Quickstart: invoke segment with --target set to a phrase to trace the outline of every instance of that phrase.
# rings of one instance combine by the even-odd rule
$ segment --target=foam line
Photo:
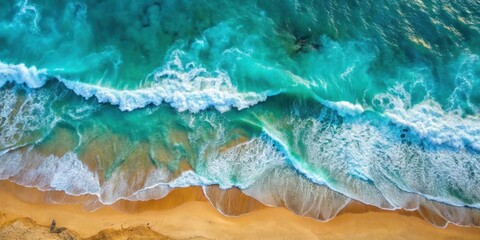
[[[94,97],[101,103],[108,103],[119,106],[120,110],[125,111],[131,111],[136,109],[143,108],[151,104],[158,106],[163,103],[167,103],[181,112],[188,111],[195,113],[208,108],[212,107],[221,112],[225,112],[232,108],[244,109],[266,100],[267,97],[276,94],[272,92],[257,93],[253,92],[239,92],[231,84],[227,75],[223,74],[216,74],[216,76],[200,77],[199,74],[207,71],[202,68],[194,68],[187,71],[189,72],[176,72],[169,69],[157,72],[153,76],[158,80],[151,88],[131,90],[120,90],[79,82],[63,79],[59,77],[48,77],[46,69],[37,69],[35,66],[31,67],[27,67],[23,64],[13,65],[0,62],[0,88],[7,83],[24,84],[28,87],[34,89],[42,87],[49,80],[56,79],[61,82],[69,89],[86,99]],[[161,79],[167,75],[169,79]]]
[[[476,116],[471,116],[463,118],[455,114],[450,114],[443,111],[439,105],[432,101],[427,101],[408,109],[397,108],[386,111],[385,115],[393,122],[398,125],[407,127],[415,131],[420,138],[424,139],[433,144],[438,145],[445,145],[456,149],[471,148],[477,151],[480,151],[480,119]]]
[[[87,99],[94,97],[101,103],[108,103],[119,106],[120,110],[125,111],[131,111],[136,109],[143,108],[151,104],[158,106],[164,102],[169,104],[180,112],[187,111],[195,113],[208,108],[213,107],[221,112],[225,112],[229,110],[233,107],[240,110],[254,105],[260,102],[265,101],[268,95],[267,93],[262,93],[258,94],[253,92],[244,93],[223,91],[219,89],[209,89],[186,91],[186,87],[181,85],[172,85],[162,86],[158,85],[147,89],[131,90],[118,90],[77,82],[65,80],[60,80],[68,88],[72,90],[78,95]]]
[[[14,65],[12,64],[7,64],[0,62],[0,87],[4,86],[7,83],[24,84],[30,88],[34,88],[33,89],[42,87],[46,83],[47,77],[47,69],[38,69],[34,66],[28,68],[23,64]]]

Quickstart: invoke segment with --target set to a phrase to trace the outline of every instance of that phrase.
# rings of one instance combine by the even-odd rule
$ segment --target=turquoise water
[[[480,4],[475,1],[296,1],[292,0],[264,1],[189,1],[185,0],[143,1],[95,1],[3,0],[0,5],[0,178],[45,190],[60,190],[72,195],[95,195],[102,204],[112,204],[121,199],[142,200],[163,198],[175,187],[201,186],[212,201],[219,197],[208,192],[209,187],[235,188],[267,205],[285,206],[296,213],[324,220],[332,219],[351,199],[386,209],[419,210],[431,223],[442,226],[449,221],[460,225],[480,225],[480,52]]]

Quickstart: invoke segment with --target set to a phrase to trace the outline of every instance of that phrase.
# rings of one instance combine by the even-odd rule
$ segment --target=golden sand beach
[[[45,199],[60,200],[59,193],[45,193],[34,189],[22,187],[5,181],[0,181],[0,239],[473,239],[480,239],[480,228],[455,226],[451,224],[445,228],[438,228],[409,212],[393,212],[377,210],[357,203],[348,207],[340,215],[328,222],[322,222],[309,218],[296,215],[284,208],[259,207],[251,213],[238,217],[227,217],[218,212],[203,196],[200,188],[187,188],[175,190],[164,199],[133,203],[129,202],[118,203],[114,206],[106,206],[92,212],[85,210],[82,206],[74,204],[59,204],[45,203]],[[51,221],[56,220],[55,230],[50,232]]]

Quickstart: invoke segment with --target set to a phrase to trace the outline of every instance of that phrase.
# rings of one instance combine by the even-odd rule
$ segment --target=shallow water
[[[450,222],[462,225],[480,225],[480,45],[480,4],[475,1],[414,1],[410,2],[386,1],[220,1],[91,1],[7,0],[0,3],[0,178],[45,190],[60,190],[72,195],[95,195],[102,204],[112,204],[121,199],[134,200],[158,199],[167,195],[172,189],[190,186],[203,186],[206,196],[222,211],[222,192],[208,187],[214,185],[222,189],[237,188],[266,205],[287,207],[296,213],[324,220],[332,218],[352,199],[386,209],[429,210],[425,217],[437,226]]]

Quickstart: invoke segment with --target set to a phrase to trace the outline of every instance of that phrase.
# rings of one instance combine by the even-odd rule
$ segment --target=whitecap
[[[38,69],[34,66],[30,67],[27,67],[23,64],[13,65],[15,64],[7,64],[0,62],[0,87],[2,87],[7,83],[24,84],[30,88],[34,88],[33,89],[42,87],[47,81],[47,69]]]
[[[240,110],[253,106],[260,102],[265,101],[268,96],[276,94],[272,92],[239,92],[231,82],[227,74],[220,71],[210,72],[204,68],[198,67],[193,63],[189,63],[184,66],[178,58],[173,58],[164,70],[156,70],[152,75],[155,81],[151,87],[142,89],[128,90],[115,89],[81,82],[64,79],[59,76],[49,78],[46,69],[38,70],[35,66],[27,67],[23,64],[16,65],[0,63],[0,88],[7,83],[23,84],[32,89],[43,87],[48,79],[57,79],[76,94],[87,99],[94,97],[101,103],[107,103],[118,106],[121,111],[130,111],[145,107],[151,104],[157,106],[165,102],[179,111],[189,111],[193,113],[212,107],[221,112],[225,112],[233,108]]]

